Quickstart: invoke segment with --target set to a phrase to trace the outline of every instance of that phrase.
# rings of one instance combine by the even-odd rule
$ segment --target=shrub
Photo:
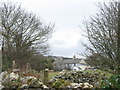
[[[120,88],[120,75],[112,75],[109,79],[105,80],[103,80],[101,84],[101,88]]]

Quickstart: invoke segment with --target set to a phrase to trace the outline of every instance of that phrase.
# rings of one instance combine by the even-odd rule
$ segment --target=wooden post
[[[101,76],[101,72],[98,72],[98,77],[99,87],[100,89],[102,77]]]
[[[13,60],[12,65],[12,69],[16,69],[16,64],[15,60]]]
[[[49,73],[48,71],[50,70],[46,69],[44,71],[44,84],[47,85]]]
[[[26,68],[27,70],[31,69],[31,66],[28,62]]]

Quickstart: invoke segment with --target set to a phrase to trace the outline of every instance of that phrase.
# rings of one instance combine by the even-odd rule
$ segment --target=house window
[[[69,68],[69,63],[68,66]]]
[[[76,66],[75,62],[74,65],[75,66]]]

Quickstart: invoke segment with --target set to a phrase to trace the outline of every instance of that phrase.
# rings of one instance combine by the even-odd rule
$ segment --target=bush
[[[107,89],[112,88],[120,88],[120,75],[112,75],[109,79],[105,80],[103,80],[101,84],[101,88],[109,88]]]

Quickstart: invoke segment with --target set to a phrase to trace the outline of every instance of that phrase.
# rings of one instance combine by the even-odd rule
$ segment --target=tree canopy
[[[118,44],[119,40],[118,33],[120,30],[120,28],[118,28],[120,24],[120,17],[119,12],[120,14],[120,8],[118,7],[120,2],[103,2],[105,3],[100,3],[98,4],[99,10],[99,11],[95,16],[91,16],[90,20],[86,20],[84,24],[85,26],[86,37],[87,37],[89,42],[91,43],[89,44],[84,44],[84,45],[88,51],[87,56],[88,54],[88,58],[90,54],[93,58],[94,55],[94,57],[99,56],[98,58],[99,58],[101,63],[104,64],[104,67],[108,67],[114,69],[116,69],[117,64],[119,60],[118,59],[118,48],[120,48],[120,45]],[[94,58],[93,60],[97,61],[98,60]],[[103,69],[103,66],[102,67]]]
[[[32,13],[30,13],[25,10],[21,7],[21,5],[14,4],[10,2],[6,2],[8,3],[4,3],[0,4],[0,23],[1,35],[3,39],[2,45],[3,51],[3,60],[4,64],[11,65],[12,60],[15,60],[20,63],[24,63],[28,61],[34,55],[38,54],[43,55],[47,53],[49,49],[49,44],[48,46],[47,42],[51,35],[53,31],[54,27],[54,25],[50,24],[49,25],[45,25],[38,16]]]

